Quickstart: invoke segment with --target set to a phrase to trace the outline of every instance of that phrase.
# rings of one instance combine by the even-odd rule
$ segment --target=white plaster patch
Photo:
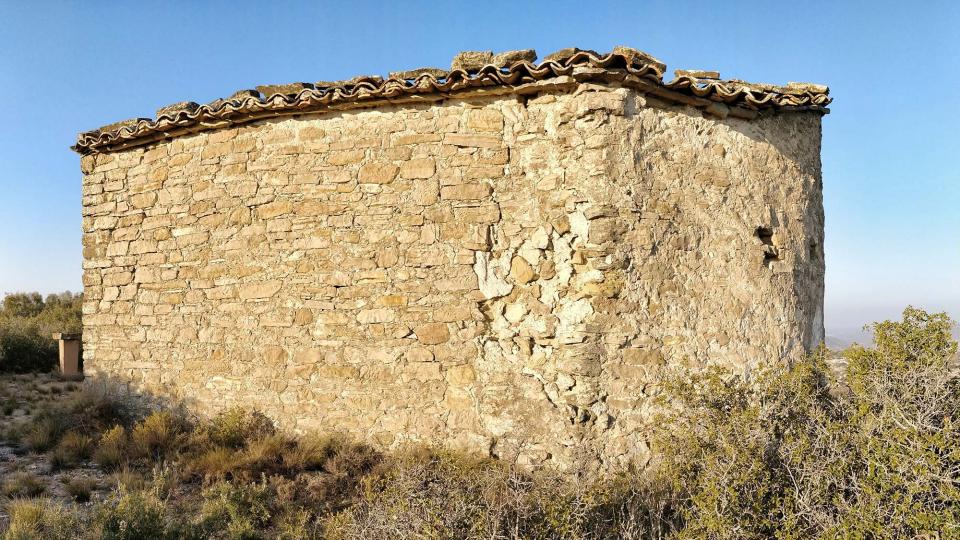
[[[589,227],[589,221],[583,213],[582,211],[578,211],[568,214],[568,220],[570,225],[570,229],[573,235],[581,239],[581,241],[586,242],[588,237]]]
[[[478,278],[479,288],[484,295],[486,299],[498,298],[510,294],[514,286],[505,279],[509,274],[511,254],[506,253],[498,259],[491,260],[488,252],[476,251],[475,256],[474,270]]]

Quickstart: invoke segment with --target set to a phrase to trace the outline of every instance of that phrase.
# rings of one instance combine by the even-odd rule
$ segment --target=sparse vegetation
[[[422,538],[571,538],[577,539],[730,538],[895,538],[960,536],[960,435],[955,420],[960,412],[960,385],[947,316],[908,309],[902,321],[877,324],[875,348],[854,347],[845,353],[850,367],[842,381],[834,380],[822,353],[790,366],[773,366],[741,374],[713,368],[700,373],[670,372],[661,381],[662,412],[651,444],[659,458],[645,470],[596,477],[586,471],[529,471],[498,461],[421,447],[386,455],[340,435],[287,436],[260,413],[235,407],[207,420],[191,420],[163,410],[138,419],[107,397],[90,392],[38,408],[26,423],[8,431],[68,476],[54,485],[31,473],[13,474],[2,486],[10,519],[5,538],[314,538],[339,539]],[[103,483],[72,467],[91,466],[91,460],[114,475]],[[23,497],[52,496],[62,483],[61,501]]]
[[[10,502],[7,509],[10,515],[9,526],[4,536],[5,540],[60,540],[81,538],[82,531],[77,510],[69,506],[46,499],[20,499]]]
[[[85,476],[71,477],[65,482],[64,486],[68,495],[74,500],[81,503],[89,501],[92,492],[97,486],[96,481],[91,478]]]
[[[13,498],[34,497],[41,495],[46,489],[46,483],[34,474],[26,472],[20,472],[3,482],[2,489],[3,495]]]

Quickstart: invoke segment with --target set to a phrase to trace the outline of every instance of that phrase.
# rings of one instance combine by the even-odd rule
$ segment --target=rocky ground
[[[90,499],[95,501],[104,496],[113,483],[110,475],[100,470],[97,465],[87,459],[73,465],[56,467],[51,463],[52,451],[32,451],[24,440],[24,435],[30,428],[36,416],[46,407],[74,398],[80,390],[81,383],[64,380],[52,374],[37,374],[7,375],[0,375],[0,530],[4,530],[8,517],[6,510],[7,502],[20,497],[40,495],[66,501],[77,499],[68,492],[68,484],[72,481],[86,482],[91,486]]]

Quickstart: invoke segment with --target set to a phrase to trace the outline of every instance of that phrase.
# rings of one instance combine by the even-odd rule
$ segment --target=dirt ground
[[[30,452],[18,439],[16,432],[26,425],[44,408],[58,402],[72,399],[81,390],[82,382],[63,380],[52,374],[35,374],[13,375],[2,374],[0,378],[0,531],[5,527],[8,516],[6,512],[7,502],[21,495],[11,492],[11,486],[19,477],[30,476],[37,480],[38,490],[42,489],[40,495],[65,501],[73,499],[66,490],[66,484],[73,478],[87,478],[93,480],[94,489],[91,493],[91,500],[95,501],[102,497],[114,483],[110,475],[103,472],[91,461],[85,460],[68,468],[57,469],[51,465],[50,452]]]

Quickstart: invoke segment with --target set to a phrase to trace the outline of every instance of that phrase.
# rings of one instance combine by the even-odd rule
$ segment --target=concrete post
[[[60,372],[61,376],[73,378],[78,378],[82,376],[80,369],[79,359],[80,351],[80,334],[54,333],[52,338],[59,341],[59,354]]]

